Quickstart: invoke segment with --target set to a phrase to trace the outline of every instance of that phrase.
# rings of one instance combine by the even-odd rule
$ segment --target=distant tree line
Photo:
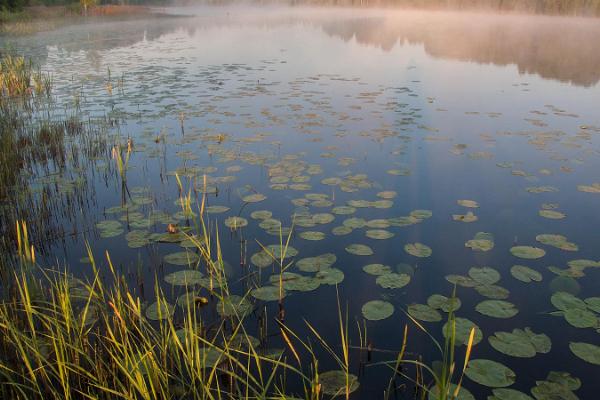
[[[84,2],[89,5],[96,4],[107,4],[130,5],[155,4],[159,3],[164,4],[170,0],[95,0],[91,1],[81,0],[0,0],[0,12],[5,11],[19,11],[28,6],[57,6],[55,5],[66,6],[76,4],[84,4]]]

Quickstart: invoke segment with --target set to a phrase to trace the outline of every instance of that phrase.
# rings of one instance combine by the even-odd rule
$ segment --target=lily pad
[[[323,394],[334,396],[345,396],[346,390],[351,393],[358,389],[359,385],[358,378],[354,375],[349,373],[347,378],[345,371],[337,370],[333,371],[328,371],[319,375],[319,378]]]
[[[457,203],[462,206],[464,207],[471,208],[478,208],[479,206],[478,202],[477,202],[473,200],[457,200]]]
[[[321,284],[334,285],[341,283],[344,279],[344,273],[340,270],[336,268],[328,268],[320,271],[315,274],[315,279],[319,280]]]
[[[576,356],[589,363],[596,365],[600,365],[600,346],[588,343],[580,342],[570,342],[569,346],[571,350]]]
[[[391,267],[386,265],[380,264],[368,264],[363,267],[363,271],[371,275],[379,276],[391,273],[392,271]]]
[[[253,194],[245,196],[242,199],[243,202],[250,203],[255,203],[260,202],[266,199],[266,196],[256,193],[257,194]]]
[[[389,239],[393,237],[395,235],[391,232],[386,230],[380,229],[375,229],[373,230],[367,230],[365,234],[366,234],[366,236],[372,239],[381,240]]]
[[[352,244],[348,246],[345,249],[348,253],[361,256],[369,256],[374,254],[373,250],[368,246],[367,245],[357,244]]]
[[[242,318],[246,316],[252,312],[253,306],[251,302],[246,299],[236,295],[232,295],[223,298],[217,305],[217,311],[221,316],[226,317],[231,317],[236,316]]]
[[[437,294],[435,294],[428,297],[427,304],[431,307],[435,309],[440,309],[447,313],[451,311],[457,311],[461,306],[461,302],[459,298],[453,297],[449,298],[445,296]]]
[[[316,231],[304,231],[299,234],[299,237],[303,239],[313,241],[317,241],[325,239],[326,236],[325,233]]]
[[[510,249],[510,252],[516,257],[526,259],[538,259],[542,257],[546,254],[543,249],[530,246],[515,246]]]
[[[533,398],[526,394],[517,390],[508,388],[498,388],[492,390],[493,396],[488,398],[488,400],[534,400]]]
[[[518,313],[518,309],[512,303],[501,300],[485,300],[476,305],[475,310],[484,315],[496,318],[509,318],[513,317]]]
[[[470,335],[472,329],[475,328],[475,332],[473,341],[473,345],[478,344],[483,338],[483,334],[481,330],[475,323],[468,319],[459,317],[454,318],[456,345],[457,346],[462,344],[466,346],[468,343]],[[444,337],[449,337],[451,333],[452,326],[450,322],[446,322],[442,328],[442,332]]]
[[[172,305],[164,301],[155,302],[148,307],[145,312],[147,318],[151,320],[155,320],[168,319],[173,315],[175,307]]]
[[[227,218],[224,222],[225,226],[229,228],[234,230],[242,228],[248,225],[248,221],[245,218],[236,216],[234,216]]]
[[[497,270],[489,267],[472,267],[468,272],[469,276],[475,281],[480,284],[485,285],[492,285],[500,280],[500,275]]]
[[[404,247],[405,251],[410,254],[416,257],[420,257],[423,258],[431,256],[432,252],[431,248],[421,243],[416,242],[418,243],[414,243],[406,244]]]
[[[502,364],[495,361],[483,359],[476,359],[469,361],[465,374],[468,378],[479,384],[490,387],[506,387],[512,385],[516,379],[516,374],[510,369]]]
[[[597,316],[592,312],[587,310],[576,308],[570,308],[564,312],[564,316],[567,322],[571,325],[577,328],[590,328],[595,327],[599,325],[599,321]]]
[[[387,273],[389,274],[384,274],[377,277],[376,282],[378,285],[384,288],[394,289],[401,288],[405,286],[409,283],[411,279],[409,275],[405,274],[391,273]]]
[[[372,320],[372,321],[381,320],[385,319],[391,316],[394,312],[394,306],[390,303],[385,301],[379,300],[373,300],[366,303],[362,306],[362,313],[365,319]]]
[[[201,280],[203,273],[199,271],[195,270],[183,270],[166,275],[164,279],[168,283],[173,285],[186,286],[197,285]]]
[[[510,270],[513,277],[516,279],[526,283],[535,282],[540,282],[542,279],[542,274],[529,267],[521,265],[513,265]]]
[[[280,288],[275,286],[263,286],[253,289],[250,293],[250,295],[259,300],[266,301],[276,301],[286,296],[285,289],[281,290],[280,294]]]
[[[421,321],[430,322],[437,322],[442,320],[442,316],[438,311],[431,307],[427,305],[421,304],[412,304],[408,306],[408,313],[414,318]]]
[[[200,258],[196,253],[188,252],[184,251],[182,252],[178,252],[169,254],[164,257],[164,261],[170,264],[184,266],[197,264]]]

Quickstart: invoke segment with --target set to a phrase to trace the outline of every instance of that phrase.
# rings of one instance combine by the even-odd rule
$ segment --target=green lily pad
[[[257,194],[253,194],[245,196],[242,199],[243,202],[250,203],[255,203],[263,201],[266,199],[266,196],[256,193]]]
[[[336,236],[340,236],[347,235],[353,232],[353,229],[349,227],[345,226],[337,226],[332,229],[332,234]]]
[[[567,322],[571,325],[577,328],[590,328],[598,326],[599,322],[598,317],[592,312],[587,310],[576,308],[571,308],[563,312],[564,316]]]
[[[381,320],[385,319],[391,316],[394,312],[394,306],[390,303],[385,301],[379,300],[373,300],[366,303],[362,306],[362,313],[365,319],[372,320],[372,321]]]
[[[263,220],[268,219],[272,217],[272,212],[267,210],[259,210],[252,212],[250,215],[250,217],[256,220]]]
[[[296,262],[296,266],[303,272],[317,272],[321,270],[329,268],[336,262],[337,258],[334,253],[327,253],[314,257],[308,257],[301,259]]]
[[[513,265],[510,270],[513,277],[516,279],[526,283],[534,282],[538,282],[542,281],[542,274],[529,267],[521,265]]]
[[[367,245],[357,244],[352,244],[348,246],[345,249],[348,253],[361,256],[369,256],[374,254],[373,250],[368,246]]]
[[[386,265],[380,264],[368,264],[363,267],[363,271],[371,275],[379,276],[391,273],[392,271],[391,267]]]
[[[470,211],[465,214],[453,214],[452,217],[454,221],[464,222],[467,223],[476,222],[478,219],[478,217]]]
[[[507,289],[497,285],[478,285],[474,288],[479,294],[485,297],[492,299],[501,300],[509,298],[510,293]]]
[[[470,248],[475,251],[488,251],[494,248],[494,239],[492,233],[481,232],[477,232],[473,239],[469,240],[465,243],[465,247]]]
[[[488,398],[488,400],[534,400],[533,398],[526,394],[517,390],[508,388],[498,388],[492,390],[493,396]]]
[[[468,272],[468,274],[473,280],[482,285],[492,285],[500,280],[500,275],[497,270],[489,267],[472,267]]]
[[[456,346],[461,345],[461,344],[466,346],[468,343],[470,335],[472,329],[475,328],[475,332],[473,341],[473,345],[479,344],[483,338],[483,334],[481,330],[475,323],[468,319],[464,318],[456,317],[454,320],[455,330]],[[442,329],[443,336],[446,338],[451,335],[452,326],[450,322],[446,322]]]
[[[350,215],[355,213],[356,212],[356,208],[355,207],[347,206],[337,206],[332,209],[331,212],[336,215]]]
[[[600,313],[600,297],[589,297],[591,298],[586,298],[584,301],[589,309],[597,313]]]
[[[228,217],[224,222],[225,226],[229,228],[234,230],[242,228],[248,225],[248,221],[245,218],[236,216],[231,216],[233,217]]]
[[[357,390],[359,386],[358,378],[352,374],[348,374],[348,378],[345,372],[340,370],[336,370],[334,371],[328,371],[319,375],[319,379],[321,386],[322,392],[327,395],[334,396],[345,396],[347,391],[351,393]]]
[[[550,219],[559,220],[557,219],[562,219],[566,218],[566,214],[563,213],[559,211],[553,210],[539,210],[539,215],[545,218]]]
[[[468,378],[479,384],[490,387],[506,387],[512,385],[516,379],[516,374],[510,369],[502,364],[495,361],[483,359],[476,359],[469,361],[465,374]]]
[[[315,278],[321,282],[321,284],[334,285],[341,283],[344,279],[344,273],[340,270],[336,268],[327,268],[320,271],[316,273]]]
[[[431,256],[432,252],[431,248],[421,243],[415,243],[407,244],[404,246],[404,250],[408,253],[416,257],[420,257],[422,258]]]
[[[151,320],[156,320],[167,319],[171,317],[174,313],[174,306],[164,301],[161,301],[159,306],[159,302],[155,302],[148,307],[145,312],[147,318]]]
[[[445,296],[437,294],[435,294],[428,297],[427,304],[431,307],[435,309],[440,309],[447,313],[451,311],[457,311],[461,306],[461,302],[459,298],[453,297],[449,298]]]
[[[266,301],[277,301],[281,298],[285,297],[286,295],[285,289],[281,290],[280,294],[280,288],[276,286],[263,286],[253,289],[250,293],[250,295],[259,300]]]
[[[431,388],[428,395],[428,400],[444,400],[448,399],[457,400],[475,400],[475,397],[465,388],[461,386],[457,396],[453,397],[457,387],[458,386],[454,384],[450,384],[447,388],[447,390],[445,394],[440,395],[440,390],[438,386]]]
[[[220,206],[216,205],[214,206],[209,206],[205,208],[205,211],[210,214],[218,214],[226,212],[230,210],[230,208],[225,206]]]
[[[394,289],[401,288],[405,286],[409,283],[411,279],[409,275],[405,274],[400,274],[392,272],[378,276],[375,282],[380,286],[384,288]]]
[[[485,300],[476,305],[475,310],[484,315],[496,318],[510,318],[515,316],[518,312],[514,304],[501,300]]]
[[[389,239],[393,237],[395,235],[391,232],[386,230],[380,229],[375,229],[373,230],[367,230],[365,234],[366,234],[366,236],[372,239],[381,240]]]
[[[431,218],[433,214],[431,210],[427,210],[417,209],[419,210],[414,210],[409,213],[410,217],[416,218],[420,220]]]
[[[569,346],[571,350],[576,356],[589,363],[596,365],[600,365],[600,346],[588,343],[580,342],[570,342]]]
[[[315,278],[294,273],[288,272],[284,272],[281,278],[283,286],[286,290],[295,291],[307,292],[315,290],[321,285],[321,281]],[[279,275],[272,275],[269,280],[273,285],[277,286],[279,285],[280,277]]]
[[[457,203],[462,206],[464,207],[471,208],[478,208],[479,206],[478,202],[477,202],[473,200],[457,200]]]
[[[200,257],[195,253],[183,251],[169,254],[164,257],[164,261],[170,264],[184,266],[193,265],[197,264],[200,259]]]
[[[199,271],[195,270],[183,270],[166,275],[164,279],[168,283],[173,285],[186,286],[197,285],[201,280],[203,273]]]
[[[564,292],[555,292],[551,297],[551,301],[554,306],[558,309],[566,312],[570,309],[575,309],[586,310],[587,306],[585,302],[570,293]]]
[[[316,231],[304,231],[299,234],[299,237],[303,239],[313,241],[317,241],[325,239],[326,236],[325,233]]]
[[[510,249],[511,254],[512,254],[516,257],[526,259],[538,259],[542,257],[546,254],[543,249],[530,246],[515,246]]]
[[[246,299],[236,295],[232,295],[225,297],[217,303],[217,311],[221,316],[226,317],[231,317],[236,316],[242,318],[250,314],[253,310],[253,306],[251,302]]]
[[[529,339],[525,336],[507,332],[496,332],[494,335],[489,337],[488,340],[491,346],[498,351],[513,357],[528,358],[533,358],[536,354],[536,349]]]
[[[414,318],[421,321],[430,322],[437,322],[442,320],[442,316],[438,311],[431,307],[427,305],[421,304],[412,304],[408,306],[408,313]]]
[[[565,236],[556,234],[541,234],[536,236],[536,240],[541,243],[547,245],[555,247],[562,250],[569,251],[577,251],[579,250],[578,246],[574,243],[569,242]]]

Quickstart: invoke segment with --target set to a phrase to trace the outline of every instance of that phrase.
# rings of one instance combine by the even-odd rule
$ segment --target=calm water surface
[[[426,304],[431,294],[451,295],[454,286],[445,278],[452,274],[468,276],[471,267],[491,267],[501,275],[492,288],[456,287],[462,305],[456,314],[478,324],[484,338],[473,350],[473,358],[495,360],[514,370],[516,381],[512,387],[527,393],[551,371],[567,371],[583,381],[577,397],[594,400],[600,390],[600,368],[572,354],[569,342],[600,344],[599,327],[576,328],[559,314],[550,299],[555,291],[567,291],[582,299],[600,296],[600,268],[567,269],[569,260],[600,260],[600,194],[577,189],[600,181],[600,23],[596,20],[464,14],[311,9],[168,9],[169,16],[125,22],[96,21],[11,40],[12,46],[36,58],[44,71],[51,72],[57,92],[55,115],[70,113],[77,103],[82,119],[109,118],[111,143],[131,137],[134,144],[124,196],[108,148],[88,168],[36,171],[31,178],[33,186],[56,185],[85,180],[84,200],[53,211],[53,218],[63,229],[60,238],[47,244],[46,263],[68,265],[75,275],[85,276],[91,268],[79,260],[86,255],[84,241],[89,240],[98,256],[107,249],[121,270],[135,282],[139,274],[146,290],[136,290],[150,304],[156,276],[173,303],[184,290],[164,283],[164,275],[186,268],[163,262],[163,256],[183,249],[176,244],[154,243],[131,249],[131,231],[164,232],[169,221],[187,224],[175,201],[179,197],[175,173],[182,174],[186,188],[194,176],[200,189],[204,174],[218,192],[208,195],[208,205],[229,207],[227,212],[209,215],[212,224],[218,226],[232,285],[238,294],[248,288],[247,274],[254,273],[253,280],[266,285],[273,268],[259,268],[249,261],[261,246],[280,242],[249,215],[255,210],[268,210],[288,228],[294,215],[332,213],[333,206],[358,205],[351,215],[333,214],[333,222],[295,227],[291,244],[299,253],[293,260],[334,252],[345,279],[339,284],[340,299],[349,306],[353,344],[359,345],[354,320],[362,322],[361,306],[371,300],[386,300],[396,308],[391,318],[366,322],[369,340],[376,349],[399,350],[404,325],[409,324],[409,348],[429,361],[439,358],[430,342],[403,313],[410,304]],[[337,314],[336,286],[324,284],[312,292],[290,292],[285,301],[286,321],[292,328],[308,335],[301,319],[310,320],[331,342],[338,343],[334,318]],[[527,328],[550,337],[552,349],[529,358],[512,357],[496,350],[487,339],[496,332]],[[377,262],[412,275],[409,285],[395,289],[383,288],[362,267]],[[331,232],[353,216],[368,221],[406,216],[415,210],[429,210],[433,215],[405,226],[378,221],[339,236]],[[389,379],[389,369],[368,366],[362,373],[357,398],[378,398]],[[478,312],[475,307],[490,296],[514,304],[519,313],[510,318],[495,318]],[[539,234],[561,234],[578,247],[578,251],[567,251],[535,241]],[[541,282],[524,283],[511,275],[512,265],[525,265],[542,274]],[[488,251],[475,251],[464,245],[479,232],[492,233],[494,247]],[[523,259],[510,254],[512,246],[533,246],[546,252],[541,258]],[[430,257],[416,257],[403,250],[407,243],[422,243],[433,249]],[[231,215],[246,218],[250,225],[233,233],[222,224]],[[466,378],[464,385],[480,400],[491,394],[491,389]],[[103,234],[97,222],[121,219],[123,233]],[[374,254],[360,257],[344,250],[351,244],[368,245]],[[422,322],[439,341],[446,314],[440,311],[442,322]],[[383,228],[394,236],[381,241],[366,236],[366,232]],[[266,306],[270,321],[277,315],[277,302],[256,303],[258,311]],[[129,204],[141,202],[127,213],[112,213],[125,196]],[[256,193],[266,196],[265,201],[245,204],[241,197]],[[323,240],[305,240],[301,232],[323,232]],[[471,211],[478,219],[472,223],[452,220]],[[545,218],[539,214],[544,209],[562,213],[560,219]],[[391,201],[374,203],[384,191],[396,192]],[[336,368],[334,361],[323,354],[322,369]],[[476,200],[478,208],[459,206],[457,200]],[[167,212],[157,223],[147,221],[148,215]],[[377,362],[394,356],[386,353],[372,356]],[[275,334],[270,346],[285,347]],[[354,353],[353,372],[358,374],[358,353]],[[247,322],[251,332],[257,325],[254,317]],[[599,308],[586,310],[597,320]],[[290,271],[313,277],[293,266]]]

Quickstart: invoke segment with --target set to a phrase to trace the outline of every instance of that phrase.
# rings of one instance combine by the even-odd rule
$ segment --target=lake
[[[92,138],[70,140],[64,157],[26,172],[32,200],[15,212],[45,221],[33,230],[40,264],[65,268],[81,280],[92,276],[85,244],[87,240],[98,260],[106,252],[146,306],[155,302],[156,285],[174,306],[188,288],[173,283],[175,272],[192,269],[198,253],[184,236],[174,239],[167,229],[184,231],[203,208],[208,229],[218,235],[230,292],[246,297],[253,310],[244,323],[252,336],[267,325],[268,348],[286,349],[286,358],[294,358],[275,321],[283,308],[285,324],[302,339],[311,335],[305,319],[339,352],[338,308],[349,314],[350,370],[361,383],[351,398],[381,398],[393,371],[380,363],[395,359],[408,325],[408,353],[430,364],[442,356],[418,323],[440,342],[454,287],[460,303],[455,312],[464,342],[471,326],[478,326],[471,357],[473,364],[462,385],[477,399],[517,399],[515,392],[499,392],[494,387],[509,387],[540,399],[560,381],[572,384],[562,398],[594,399],[600,390],[600,138],[600,21],[593,19],[367,9],[215,7],[162,8],[163,15],[131,20],[92,20],[28,36],[0,39],[31,58],[52,76],[54,99],[40,114],[56,119],[74,115],[99,130]],[[282,307],[277,303],[279,268],[262,246],[285,244],[289,233]],[[339,369],[334,359],[315,341],[321,371]],[[130,147],[125,181],[120,178],[113,145],[119,153]],[[207,320],[218,320],[213,299],[195,282],[210,302],[203,312]],[[407,378],[395,398],[413,398],[412,385]],[[465,345],[457,346],[457,369],[462,368]],[[191,209],[182,210],[180,196],[190,193]],[[550,371],[568,372],[575,380]]]

